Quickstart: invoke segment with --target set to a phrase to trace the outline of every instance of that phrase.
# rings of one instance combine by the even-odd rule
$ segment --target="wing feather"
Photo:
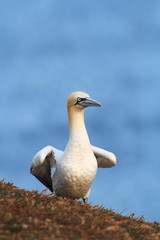
[[[30,169],[30,173],[33,175],[51,191],[53,192],[51,174],[51,170],[56,167],[56,163],[59,159],[62,156],[63,152],[51,146],[47,146],[41,150],[34,156]]]
[[[100,148],[93,146],[92,145],[92,149],[95,156],[97,160],[98,166],[100,168],[110,168],[116,165],[116,156],[112,153]]]

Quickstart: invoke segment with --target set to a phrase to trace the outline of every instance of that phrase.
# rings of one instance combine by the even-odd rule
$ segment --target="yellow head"
[[[92,106],[100,107],[101,105],[100,103],[90,98],[90,97],[87,93],[79,91],[71,93],[67,101],[67,107],[69,108],[73,107],[78,108],[76,107],[83,109],[87,107]]]

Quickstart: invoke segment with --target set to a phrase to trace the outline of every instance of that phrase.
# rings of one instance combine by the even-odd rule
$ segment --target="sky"
[[[0,0],[0,107],[1,111],[0,124],[0,145],[1,159],[0,178],[13,183],[17,186],[29,190],[37,190],[41,192],[44,188],[42,184],[29,173],[30,163],[35,153],[47,145],[51,145],[59,149],[64,150],[68,140],[68,124],[66,106],[66,101],[70,93],[74,91],[85,91],[94,99],[102,103],[102,108],[90,108],[85,110],[85,120],[88,133],[92,144],[110,151],[114,152],[117,158],[117,166],[110,169],[100,169],[93,184],[89,201],[93,205],[100,205],[128,216],[134,212],[138,217],[144,216],[146,221],[160,221],[160,176],[159,171],[160,139],[159,135],[160,129],[160,110],[159,106],[160,98],[159,92],[160,86],[159,78],[160,74],[160,2],[144,0],[140,1],[136,0],[132,3],[125,0],[121,2],[115,0],[87,1],[30,0],[26,1],[22,0],[8,1]]]

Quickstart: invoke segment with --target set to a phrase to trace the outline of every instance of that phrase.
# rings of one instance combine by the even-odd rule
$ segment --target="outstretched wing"
[[[49,189],[53,192],[52,185],[51,174],[51,170],[56,167],[56,163],[59,159],[62,156],[63,152],[51,146],[47,146],[39,151],[34,157],[32,161],[30,169],[30,173],[33,175]]]
[[[108,168],[112,167],[116,165],[116,156],[112,153],[100,148],[93,146],[92,145],[92,149],[95,156],[97,160],[98,166],[100,168]]]

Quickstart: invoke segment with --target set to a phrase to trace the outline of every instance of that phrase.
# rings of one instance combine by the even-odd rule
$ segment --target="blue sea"
[[[146,221],[160,221],[160,109],[159,105],[160,101],[160,1],[137,0],[133,2],[125,0],[121,1],[114,0],[110,1],[104,0],[99,1],[43,0],[26,1],[22,0],[0,0],[0,155],[0,180],[8,181],[21,188],[41,191],[45,188],[39,181],[30,174],[29,170],[31,161],[35,153],[46,145],[51,145],[59,149],[64,150],[68,140],[68,124],[66,106],[66,101],[70,93],[74,91],[83,91],[102,104],[102,108],[89,108],[85,110],[85,121],[91,143],[96,146],[112,151],[117,157],[117,166],[110,169],[100,169],[93,184],[89,201],[93,205],[100,205],[127,216],[133,213],[138,217],[144,216]]]

